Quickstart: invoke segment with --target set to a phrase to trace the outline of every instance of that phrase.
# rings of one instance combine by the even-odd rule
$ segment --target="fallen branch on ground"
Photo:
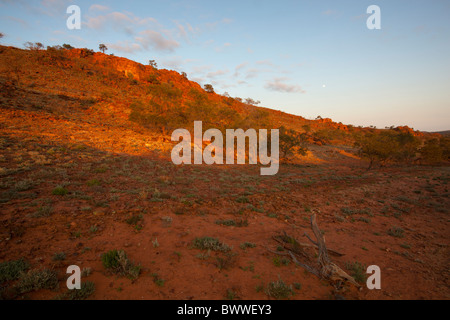
[[[324,237],[317,225],[315,212],[311,217],[311,228],[317,240],[313,241],[305,232],[305,236],[312,242],[312,245],[299,242],[292,237],[288,236],[285,232],[281,236],[272,237],[288,252],[277,252],[267,249],[271,252],[280,255],[289,255],[294,263],[302,267],[319,277],[331,282],[336,287],[340,287],[342,283],[347,282],[351,283],[361,289],[361,285],[356,282],[354,278],[349,275],[338,266],[331,261],[328,254],[333,254],[341,257],[343,254],[326,248]],[[312,260],[310,255],[304,250],[306,248],[314,248],[318,249],[318,267],[313,267],[299,261],[300,256],[309,260]]]

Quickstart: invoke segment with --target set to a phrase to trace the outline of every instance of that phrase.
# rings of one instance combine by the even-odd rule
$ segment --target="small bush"
[[[404,236],[404,230],[402,228],[393,226],[395,227],[390,228],[387,233],[388,233],[388,235],[399,238],[403,238]]]
[[[32,214],[32,217],[37,218],[42,217],[46,217],[50,216],[53,210],[54,209],[50,206],[41,206],[37,211]]]
[[[55,253],[53,257],[52,258],[53,261],[62,261],[66,259],[66,254],[63,252],[59,252],[61,253]]]
[[[241,243],[240,246],[241,249],[246,250],[248,248],[255,248],[256,246],[256,244],[249,242],[243,242],[245,243]]]
[[[77,289],[69,290],[65,293],[61,295],[60,295],[55,299],[60,300],[85,300],[95,292],[95,286],[93,282],[87,281],[81,284],[81,289]]]
[[[131,225],[137,225],[142,219],[143,221],[143,215],[141,214],[137,215],[135,215],[127,219],[126,222],[127,223]]]
[[[236,201],[236,202],[241,203],[249,203],[249,199],[245,196],[241,196],[237,198]]]
[[[229,246],[225,244],[220,242],[217,238],[205,237],[201,237],[203,238],[196,238],[193,243],[193,246],[198,249],[205,250],[210,250],[214,251],[227,252],[231,250]]]
[[[356,262],[346,264],[346,268],[352,273],[350,275],[359,283],[365,283],[365,282],[367,278],[366,270],[366,266],[356,261]]]
[[[86,185],[91,186],[96,186],[100,185],[100,181],[97,179],[93,179],[88,181],[87,180]]]
[[[287,258],[285,258],[275,257],[273,260],[274,265],[278,267],[282,266],[286,266],[290,264],[290,260]]]
[[[162,287],[164,286],[166,280],[165,280],[161,278],[160,278],[158,274],[154,273],[153,275],[152,273],[153,281],[157,286]]]
[[[103,265],[106,269],[110,270],[114,273],[125,276],[129,277],[131,279],[137,279],[140,273],[140,266],[136,266],[127,258],[126,254],[123,250],[117,251],[119,250],[111,250],[101,256]]]
[[[58,285],[58,281],[57,274],[55,271],[47,269],[41,270],[31,270],[27,273],[21,273],[20,280],[16,287],[19,293],[21,294],[32,291],[36,291],[42,289],[55,289]]]
[[[217,220],[215,223],[219,225],[230,226],[235,226],[236,224],[237,223],[233,220]]]
[[[9,261],[0,263],[0,284],[6,281],[10,281],[18,279],[21,273],[29,269],[30,266],[28,262],[22,259],[18,259],[20,260]]]
[[[280,299],[287,299],[293,295],[294,291],[291,286],[286,285],[284,281],[280,279],[278,281],[270,282],[267,287],[265,291],[268,296],[279,300]]]
[[[236,260],[236,253],[228,252],[229,253],[225,253],[223,256],[219,257],[216,258],[216,266],[221,270],[228,269],[232,267],[235,264]]]
[[[59,186],[54,189],[53,188],[52,194],[55,195],[66,195],[68,192],[68,190],[63,187]]]

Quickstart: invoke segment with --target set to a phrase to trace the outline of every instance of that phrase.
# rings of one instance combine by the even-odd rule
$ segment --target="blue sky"
[[[202,84],[212,83],[217,93],[227,92],[232,96],[260,100],[263,106],[314,119],[319,115],[347,124],[383,127],[394,125],[407,125],[420,130],[435,131],[450,130],[450,0],[344,0],[255,1],[251,0],[231,1],[148,1],[0,0],[0,32],[5,34],[1,44],[22,47],[26,41],[41,42],[46,46],[67,43],[77,47],[86,47],[98,50],[98,43],[105,43],[109,48],[108,52],[146,64],[152,59],[157,61],[158,67],[187,72],[189,78]],[[81,30],[70,30],[66,27],[67,7],[72,4],[81,7]],[[366,12],[368,5],[378,5],[381,10],[381,30],[369,30],[365,23],[369,16]]]

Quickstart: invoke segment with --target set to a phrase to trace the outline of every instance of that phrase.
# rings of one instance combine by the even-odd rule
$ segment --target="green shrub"
[[[58,300],[85,300],[95,292],[95,286],[93,282],[87,281],[81,284],[81,289],[75,289],[69,290],[65,293],[57,297]]]
[[[20,276],[19,282],[16,287],[19,293],[21,294],[32,291],[36,291],[42,289],[55,289],[58,285],[58,281],[57,274],[54,270],[44,269],[42,270],[31,270],[26,273],[22,273]]]
[[[53,261],[62,261],[66,259],[66,254],[63,252],[59,252],[61,253],[55,253],[53,257],[52,258]]]
[[[107,252],[103,254],[101,258],[103,265],[106,269],[110,270],[114,273],[121,275],[126,276],[132,279],[137,279],[140,273],[140,266],[135,266],[127,257],[126,253],[122,250],[119,251],[114,249]]]
[[[228,269],[232,267],[235,263],[237,254],[236,253],[228,252],[224,254],[223,255],[216,258],[216,264],[219,269],[219,270]]]
[[[352,273],[350,275],[354,278],[356,282],[361,283],[365,283],[365,282],[367,278],[366,270],[366,266],[356,261],[356,262],[346,264],[346,268]]]
[[[270,282],[267,287],[265,291],[268,296],[279,300],[280,299],[287,299],[293,295],[294,293],[294,289],[293,291],[292,286],[288,286],[283,280],[279,279],[278,281]]]
[[[248,248],[255,248],[256,246],[256,244],[249,242],[243,242],[245,243],[241,243],[240,246],[241,249],[246,250]]]
[[[0,284],[6,281],[10,281],[18,279],[21,273],[29,269],[30,266],[28,262],[23,259],[18,259],[20,260],[9,261],[0,263]]]
[[[402,228],[393,226],[395,227],[390,228],[387,233],[389,233],[387,234],[394,237],[403,238],[404,236],[404,230]]]
[[[53,188],[52,194],[55,195],[66,195],[68,192],[68,190],[63,187],[59,186],[54,189]]]
[[[194,248],[195,248],[203,250],[210,250],[214,251],[227,252],[231,250],[229,246],[225,244],[220,242],[217,238],[205,237],[201,237],[203,238],[196,238],[193,243]]]

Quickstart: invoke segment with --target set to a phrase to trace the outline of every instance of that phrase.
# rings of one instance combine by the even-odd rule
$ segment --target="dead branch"
[[[316,213],[311,216],[311,228],[316,239],[314,242],[305,232],[305,236],[312,242],[312,245],[299,242],[285,233],[279,236],[273,237],[274,240],[283,246],[287,251],[293,262],[319,277],[329,281],[339,287],[342,282],[349,282],[361,289],[361,285],[356,282],[353,277],[349,275],[338,266],[331,261],[328,254],[333,254],[341,257],[343,254],[326,248],[324,237],[317,224]],[[307,264],[300,262],[297,257],[301,256],[310,260],[312,260],[310,256],[305,252],[304,248],[314,248],[318,249],[318,266],[315,268]],[[286,255],[286,253],[275,252],[268,249],[266,249],[273,253],[281,255]]]
[[[322,277],[334,283],[340,281],[348,281],[354,285],[359,288],[361,287],[355,280],[338,266],[332,262],[329,258],[326,247],[324,238],[320,230],[317,225],[315,212],[311,217],[311,227],[316,238],[319,249],[319,257],[318,259],[321,266],[320,274],[321,272]]]

